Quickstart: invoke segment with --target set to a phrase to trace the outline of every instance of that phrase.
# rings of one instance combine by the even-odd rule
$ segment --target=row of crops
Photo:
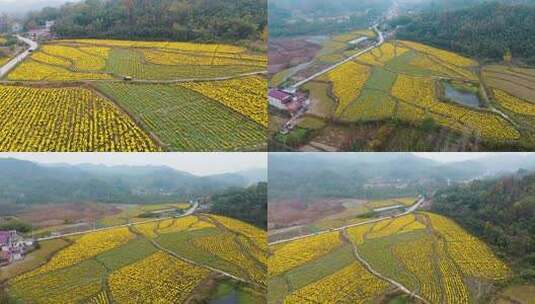
[[[481,287],[485,288],[508,279],[511,274],[510,269],[482,242],[468,233],[448,218],[428,212],[417,213],[348,228],[341,232],[331,232],[270,246],[269,267],[269,303],[297,303],[321,299],[320,303],[361,303],[370,302],[397,289],[386,278],[393,279],[430,303],[472,303],[487,296],[486,292],[481,292]],[[362,260],[366,261],[372,269],[381,275],[372,274]]]
[[[336,106],[327,113],[322,113],[324,117],[331,118],[343,123],[378,121],[396,119],[418,125],[430,117],[438,124],[458,132],[471,135],[494,142],[518,142],[522,137],[522,130],[508,117],[489,109],[478,109],[450,101],[445,101],[439,88],[444,78],[470,83],[479,83],[479,78],[474,72],[479,63],[454,53],[438,49],[421,44],[407,41],[388,42],[357,58],[340,66],[305,86],[312,94],[317,95],[313,90],[321,84],[329,84],[328,99],[332,99]],[[533,115],[530,109],[531,103],[514,96],[504,96],[507,92],[489,88],[491,101],[495,101],[500,107],[524,115]],[[321,101],[326,96],[317,96]]]
[[[188,78],[208,78],[237,75],[266,69],[267,59],[265,55],[249,53],[245,49],[226,45],[214,45],[149,42],[139,43],[131,41],[97,40],[58,40],[44,45],[27,60],[21,64],[7,76],[7,80],[49,81],[96,80],[117,78],[129,76],[139,79],[162,80],[168,80]]]
[[[267,121],[267,112],[265,101],[266,84],[263,78],[255,76],[214,82],[187,83],[179,85],[135,84],[116,82],[99,82],[94,86],[117,102],[119,106],[89,87],[64,87],[0,86],[0,151],[133,151],[146,152],[163,150],[182,151],[209,151],[260,150],[265,143],[265,125]]]
[[[229,272],[259,290],[265,289],[267,246],[265,232],[237,220],[219,216],[199,215],[165,220],[119,228],[66,238],[71,244],[53,255],[47,263],[8,281],[8,292],[13,298],[27,303],[183,303],[193,294],[195,289],[213,275],[213,268]]]

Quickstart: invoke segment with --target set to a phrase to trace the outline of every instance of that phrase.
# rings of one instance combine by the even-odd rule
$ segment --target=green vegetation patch
[[[174,85],[135,84],[99,82],[96,86],[134,116],[151,132],[155,134],[171,151],[214,151],[255,150],[257,146],[263,144],[266,138],[265,130],[259,125],[247,118],[229,109],[222,104],[190,90]]]
[[[406,52],[399,56],[395,57],[387,62],[384,67],[389,70],[394,72],[408,74],[414,76],[429,76],[433,74],[432,71],[421,68],[410,64],[413,59],[420,55],[416,51],[411,50],[411,51]]]
[[[146,63],[141,52],[134,49],[113,48],[110,52],[106,65],[106,70],[118,76],[130,76],[137,79],[159,80],[164,79],[199,78],[208,78],[226,76],[233,76],[258,70],[258,67],[250,66],[241,66],[191,65],[162,65]]]
[[[275,276],[277,277],[270,278],[268,284],[268,290],[267,294],[268,298],[268,303],[271,304],[280,303],[282,302],[284,298],[289,292],[288,284],[283,276]]]
[[[371,264],[371,266],[379,272],[400,282],[410,289],[415,291],[419,284],[418,280],[403,267],[392,253],[392,247],[401,242],[406,242],[413,239],[417,239],[425,236],[425,231],[419,229],[419,231],[397,234],[387,237],[370,240],[366,240],[363,244],[358,246],[359,254],[367,261]]]
[[[297,127],[286,134],[278,133],[275,135],[275,139],[279,142],[288,146],[297,147],[308,142],[312,134],[311,130],[305,128]]]
[[[144,239],[136,239],[129,242],[125,245],[106,252],[96,257],[97,261],[101,262],[106,268],[111,270],[115,270],[128,265],[136,262],[144,258],[149,256],[157,251],[157,250],[148,240]]]
[[[11,295],[16,299],[20,299],[24,302],[29,303],[79,303],[100,291],[102,287],[103,278],[106,274],[106,269],[99,263],[92,259],[66,268],[41,274],[12,283],[9,290]]]
[[[311,283],[319,280],[349,265],[355,261],[352,250],[352,246],[349,244],[338,248],[326,255],[291,270],[285,274],[285,277],[288,281],[293,291],[299,289]]]
[[[207,252],[194,246],[191,242],[196,239],[211,236],[223,235],[221,234],[225,233],[216,228],[207,228],[198,230],[161,234],[156,240],[161,246],[179,255],[196,262],[214,267],[226,271],[233,273],[240,274],[239,268],[209,252]]]
[[[392,118],[394,115],[396,107],[396,102],[386,93],[376,90],[364,89],[356,101],[352,102],[345,110],[343,114],[341,115],[340,120],[348,122],[385,120]]]
[[[380,67],[374,67],[370,76],[365,84],[364,89],[370,89],[382,91],[386,93],[390,93],[397,77],[397,74]]]
[[[303,89],[309,92],[309,97],[312,102],[312,107],[311,112],[317,115],[327,117],[332,117],[336,111],[337,105],[336,101],[329,96],[330,87],[329,83],[312,81],[303,86]]]

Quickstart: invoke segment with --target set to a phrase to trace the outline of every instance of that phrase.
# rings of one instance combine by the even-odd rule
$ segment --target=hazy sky
[[[110,165],[163,165],[198,175],[207,175],[231,172],[254,168],[267,168],[267,153],[0,153],[1,158],[9,157],[43,163],[49,164],[54,163],[62,163],[75,164],[86,163]]]
[[[437,152],[428,152],[424,153],[413,153],[416,155],[427,158],[442,162],[451,162],[462,161],[490,156],[493,154],[507,154],[503,153],[479,152],[476,153],[472,152],[443,152],[445,153]],[[517,153],[520,154],[529,154],[527,153]],[[514,154],[513,152],[508,154]]]

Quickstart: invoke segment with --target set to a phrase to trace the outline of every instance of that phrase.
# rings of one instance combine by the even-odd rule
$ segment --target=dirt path
[[[410,290],[400,283],[390,278],[383,275],[377,271],[363,258],[362,258],[358,252],[357,246],[350,240],[347,234],[347,230],[342,230],[341,235],[347,243],[351,244],[353,253],[355,257],[369,272],[383,280],[388,282],[410,296],[418,299],[427,304],[431,304],[429,302],[415,293]]]

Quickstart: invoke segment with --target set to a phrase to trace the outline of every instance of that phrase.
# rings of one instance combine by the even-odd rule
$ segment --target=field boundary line
[[[344,239],[351,244],[354,257],[372,274],[379,278],[388,282],[410,296],[418,299],[422,301],[427,304],[432,304],[414,292],[411,291],[402,284],[390,278],[383,275],[377,271],[363,258],[359,255],[357,246],[350,240],[347,234],[347,230],[342,230],[341,234]]]

